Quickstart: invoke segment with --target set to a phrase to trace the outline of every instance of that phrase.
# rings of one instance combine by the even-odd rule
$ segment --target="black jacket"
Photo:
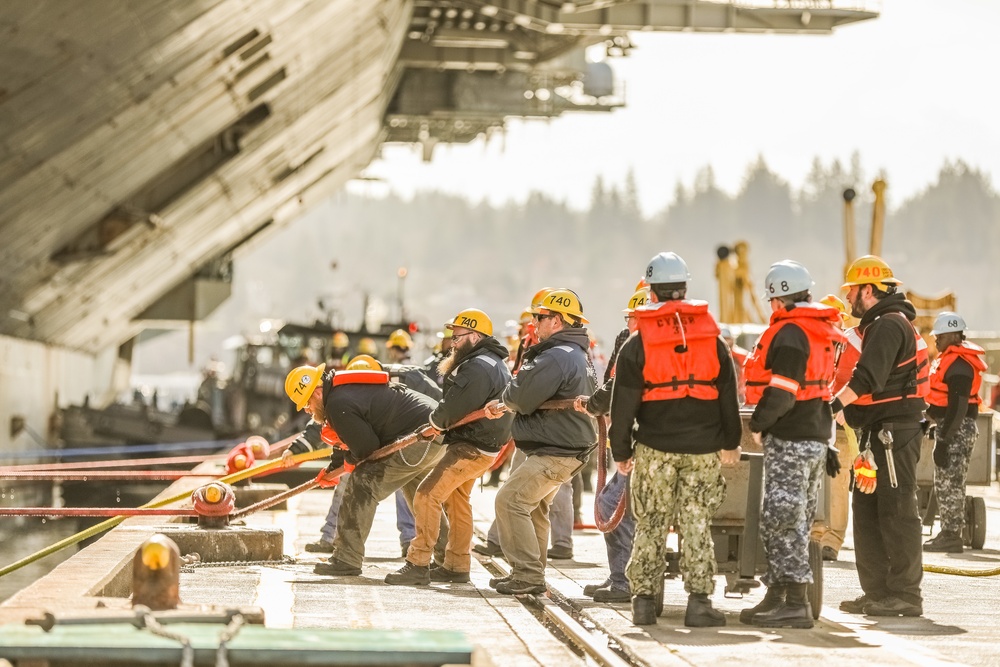
[[[515,412],[512,431],[517,447],[526,453],[559,456],[582,456],[593,448],[597,440],[594,419],[573,409],[557,410],[538,410],[540,405],[548,400],[567,399],[594,393],[596,381],[587,356],[589,339],[585,328],[566,328],[527,350],[521,367],[501,396],[501,401]]]
[[[618,356],[622,347],[631,334],[628,328],[624,328],[617,336],[604,376],[604,382],[594,393],[590,398],[587,404],[588,412],[594,416],[607,415],[610,411],[613,382],[613,375]]]
[[[914,329],[901,316],[886,316],[892,313],[901,313],[911,322],[916,318],[914,306],[900,294],[893,294],[879,301],[862,317],[858,327],[862,337],[862,347],[860,357],[847,386],[859,396],[871,393],[876,394],[886,388],[906,384],[912,377],[912,371],[896,368],[900,363],[915,356],[916,348]],[[926,405],[922,398],[913,397],[870,405],[850,405],[845,408],[844,415],[848,424],[855,428],[868,428],[884,422],[920,422]]]
[[[442,398],[442,390],[438,385],[428,374],[424,367],[410,364],[382,364],[383,370],[389,374],[390,381],[399,383],[404,385],[412,390],[438,401]]]
[[[631,336],[622,348],[616,364],[611,406],[611,423],[609,434],[614,459],[620,463],[633,457],[634,441],[663,452],[687,454],[707,454],[721,449],[734,450],[739,446],[742,432],[735,366],[729,348],[720,337],[717,341],[716,351],[721,365],[716,387],[720,396],[714,400],[703,400],[688,397],[670,400],[643,401],[645,353],[640,332]]]
[[[332,374],[326,374],[323,379],[324,405],[328,421],[348,449],[347,462],[356,463],[380,448],[427,425],[429,416],[438,402],[397,383],[383,384],[348,384],[332,388]]]
[[[828,402],[820,398],[803,401],[796,400],[795,394],[768,385],[764,390],[749,423],[750,430],[772,435],[783,440],[796,441],[809,440],[827,442],[832,438],[832,413]],[[805,383],[805,373],[810,351],[808,338],[801,328],[793,322],[784,326],[774,335],[765,360],[765,368],[774,374],[794,380],[801,385]]]
[[[953,440],[963,419],[970,417],[975,418],[978,413],[978,404],[969,403],[974,378],[976,371],[968,361],[959,357],[952,364],[945,373],[944,381],[948,389],[948,403],[946,407],[929,405],[927,409],[927,416],[934,420],[937,425],[938,439],[947,442]]]
[[[443,379],[444,398],[430,416],[430,425],[445,431],[444,444],[456,442],[468,443],[484,451],[497,452],[510,438],[514,416],[509,413],[497,420],[481,419],[454,429],[448,427],[475,410],[481,409],[487,402],[499,398],[511,379],[511,375],[505,363],[508,353],[507,349],[493,337],[486,337],[457,362]]]

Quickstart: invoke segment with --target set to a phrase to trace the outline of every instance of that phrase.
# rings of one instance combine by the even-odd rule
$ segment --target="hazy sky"
[[[551,121],[509,120],[506,136],[464,145],[439,145],[430,164],[423,163],[416,147],[387,144],[365,175],[384,178],[389,187],[406,195],[420,189],[440,189],[496,203],[523,199],[531,189],[542,190],[579,208],[586,207],[596,175],[620,184],[630,167],[636,172],[644,212],[652,214],[671,202],[678,178],[689,186],[699,168],[711,163],[720,186],[731,192],[738,189],[748,164],[762,154],[771,169],[796,186],[800,186],[813,158],[848,160],[857,149],[868,176],[884,168],[888,174],[890,207],[932,182],[945,159],[961,159],[989,173],[995,186],[1000,185],[1000,64],[1000,3],[992,0],[885,0],[879,19],[840,28],[831,36],[634,34],[637,47],[630,56],[609,61],[627,87],[627,107],[608,114],[572,113]],[[354,182],[351,190],[377,193],[383,186]]]

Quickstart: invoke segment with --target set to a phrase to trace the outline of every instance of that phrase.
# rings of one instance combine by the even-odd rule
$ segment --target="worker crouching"
[[[334,449],[328,470],[333,470],[345,464],[356,465],[377,450],[425,427],[430,414],[437,406],[437,402],[398,383],[390,383],[387,372],[372,370],[348,370],[324,373],[323,365],[316,368],[305,366],[293,369],[286,378],[285,391],[300,409],[305,409],[316,422],[329,424],[347,449]],[[382,459],[362,463],[347,479],[329,563],[318,564],[314,569],[315,573],[339,576],[360,576],[365,552],[365,543],[371,530],[378,504],[401,488],[409,505],[418,485],[444,454],[444,449],[437,441],[427,441],[396,452]],[[446,528],[442,533],[442,540],[446,539]]]
[[[483,419],[452,429],[455,423],[499,397],[512,377],[505,363],[509,351],[493,337],[493,325],[486,313],[477,309],[468,309],[458,314],[448,328],[453,331],[451,352],[442,361],[439,368],[443,381],[443,399],[429,417],[430,427],[423,432],[429,437],[442,433],[446,451],[440,461],[417,488],[413,504],[416,534],[409,546],[405,564],[399,571],[386,576],[385,583],[397,585],[425,585],[433,581],[457,583],[468,583],[471,564],[470,550],[473,533],[473,518],[470,496],[476,480],[488,471],[500,449],[509,439],[513,415],[507,414],[496,420]],[[429,569],[439,532],[442,509],[447,515],[450,530],[443,564],[433,570]]]
[[[623,346],[616,363],[612,394],[610,437],[612,452],[619,474],[631,474],[630,501],[635,520],[634,546],[625,571],[632,591],[633,624],[655,625],[659,610],[656,597],[662,593],[666,556],[666,542],[671,524],[681,533],[682,573],[689,596],[684,625],[691,627],[725,626],[725,618],[711,603],[717,564],[710,522],[726,496],[720,463],[733,464],[739,460],[741,431],[736,374],[730,353],[705,302],[685,299],[690,275],[683,259],[671,252],[657,254],[647,266],[646,277],[650,285],[650,304],[635,311],[639,329]]]
[[[839,471],[838,453],[833,444],[833,423],[830,402],[837,347],[846,339],[839,326],[841,314],[833,307],[811,303],[812,280],[806,268],[788,259],[771,266],[764,283],[772,311],[769,328],[762,334],[746,363],[747,403],[756,405],[749,425],[755,441],[762,442],[764,454],[764,495],[761,528],[768,568],[762,579],[768,590],[760,604],[741,612],[741,622],[763,627],[812,628],[814,619],[806,591],[814,579],[809,562],[809,538],[825,467],[832,477]]]

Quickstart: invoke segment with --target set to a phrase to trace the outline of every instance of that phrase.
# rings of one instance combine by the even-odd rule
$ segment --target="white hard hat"
[[[933,328],[930,333],[933,335],[955,332],[964,332],[967,328],[965,320],[955,312],[946,311],[939,314],[934,321]]]
[[[806,268],[797,262],[790,260],[782,260],[771,266],[765,279],[765,289],[764,298],[768,300],[807,291],[815,284]]]
[[[647,266],[644,279],[650,284],[673,283],[685,283],[690,280],[690,273],[686,264],[682,258],[673,252],[661,252],[650,260]]]

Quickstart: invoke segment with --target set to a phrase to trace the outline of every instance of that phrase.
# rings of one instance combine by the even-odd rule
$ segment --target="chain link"
[[[171,632],[161,625],[151,613],[147,613],[143,617],[144,628],[154,635],[176,641],[182,644],[182,655],[180,667],[194,667],[194,650],[188,637],[179,633]]]
[[[223,632],[219,636],[219,646],[216,653],[216,667],[230,667],[228,659],[228,648],[227,644],[232,640],[243,626],[245,622],[244,617],[240,614],[236,614],[232,619]]]
[[[222,561],[204,562],[200,561],[183,565],[179,570],[184,573],[189,573],[193,572],[197,569],[220,567],[270,567],[284,565],[293,565],[297,563],[297,559],[287,555],[283,555],[281,559],[277,560],[241,561]]]

